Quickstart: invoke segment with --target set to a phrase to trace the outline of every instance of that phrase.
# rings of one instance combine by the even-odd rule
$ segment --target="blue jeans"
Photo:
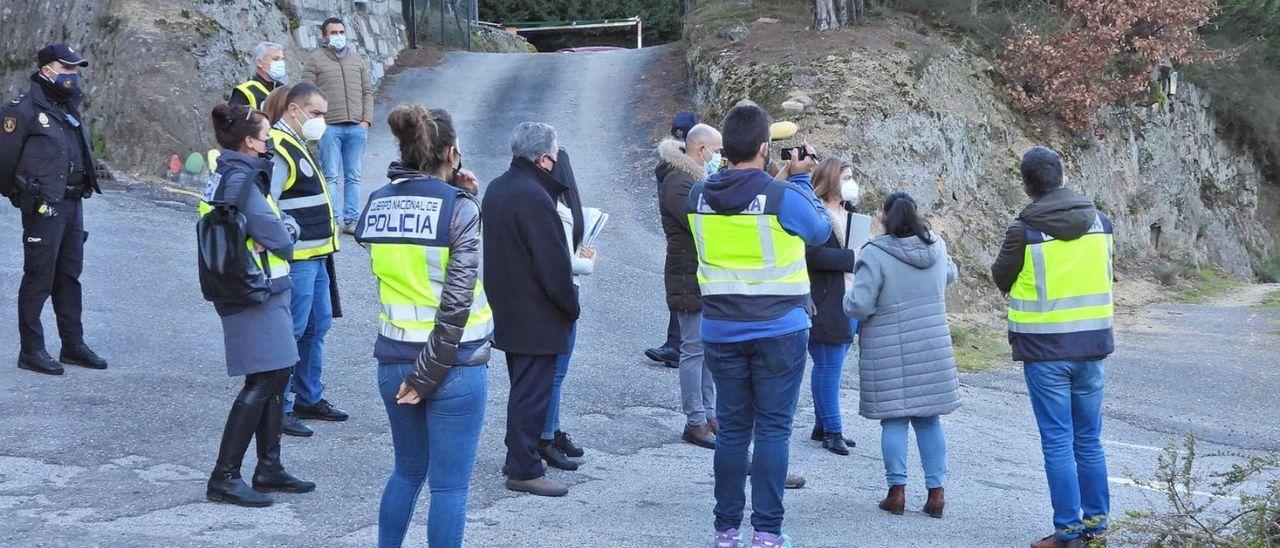
[[[428,545],[437,548],[462,546],[466,519],[466,501],[484,418],[487,384],[487,366],[459,366],[452,369],[437,392],[419,404],[409,405],[396,403],[396,395],[402,381],[412,370],[413,364],[386,364],[378,366],[378,385],[390,424],[395,457],[394,468],[382,494],[379,513],[379,547],[398,547],[402,545],[423,483],[427,482],[431,494],[428,515]]]
[[[319,142],[319,148],[323,173],[328,185],[330,195],[337,216],[338,196],[342,196],[342,223],[356,222],[360,214],[362,156],[365,151],[367,140],[367,129],[358,123],[342,123],[329,125]],[[338,192],[340,186],[343,192]]]
[[[321,379],[324,343],[324,338],[332,323],[332,312],[330,292],[330,281],[324,259],[291,262],[291,277],[293,285],[291,303],[294,332],[300,359],[294,367],[289,385],[286,389],[285,412],[292,412],[295,401],[307,405],[315,405],[323,396],[324,385]],[[292,400],[288,398],[289,393],[297,395]]]
[[[939,415],[930,417],[907,417],[882,420],[881,447],[887,484],[891,486],[907,484],[908,426],[914,428],[919,452],[925,476],[925,484],[928,489],[945,487],[946,470],[946,442]]]
[[[1051,361],[1024,363],[1024,374],[1040,434],[1046,472],[1054,514],[1053,523],[1060,540],[1067,541],[1079,537],[1083,532],[1096,533],[1106,530],[1109,511],[1109,492],[1107,468],[1101,441],[1105,364],[1101,361]]]
[[[840,414],[839,399],[840,383],[843,363],[850,347],[849,343],[837,344],[809,341],[809,352],[814,363],[811,378],[811,388],[815,411],[815,426],[825,431],[838,433],[842,431],[842,423]]]
[[[704,359],[714,378],[717,391],[716,415],[720,423],[714,457],[715,497],[715,530],[721,532],[740,527],[743,517],[748,466],[748,447],[754,439],[754,453],[751,459],[752,514],[751,522],[755,531],[781,534],[783,518],[783,495],[789,457],[789,438],[804,371],[809,331],[805,329],[787,335],[733,343],[704,343]]]
[[[572,327],[570,333],[567,352],[557,357],[555,372],[547,415],[541,438],[545,440],[553,440],[555,432],[559,430],[559,416],[562,385],[567,373],[570,361],[576,341],[576,321]]]

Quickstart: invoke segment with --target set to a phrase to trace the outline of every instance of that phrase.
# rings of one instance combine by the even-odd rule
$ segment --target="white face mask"
[[[333,35],[329,37],[328,42],[330,47],[335,50],[341,50],[345,48],[347,43],[347,39],[345,35]]]
[[[283,83],[287,75],[287,70],[285,60],[276,60],[271,62],[267,71],[268,75],[277,82]]]
[[[326,122],[322,116],[313,117],[303,122],[294,113],[295,121],[301,122],[301,136],[305,139],[311,141],[318,141],[324,134],[327,128]]]
[[[852,179],[846,179],[841,182],[840,190],[842,200],[852,205],[856,205],[859,201],[860,195],[860,189],[858,183]]]

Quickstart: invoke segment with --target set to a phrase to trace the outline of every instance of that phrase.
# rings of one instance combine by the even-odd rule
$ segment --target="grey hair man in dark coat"
[[[556,202],[570,187],[554,175],[558,153],[558,139],[555,129],[546,124],[528,122],[516,127],[511,144],[513,159],[508,170],[490,183],[483,198],[484,278],[495,321],[494,346],[504,351],[512,384],[508,404],[505,472],[507,489],[545,496],[564,496],[568,488],[545,477],[545,468],[537,450],[546,417],[553,384],[556,357],[568,351],[571,328],[579,315],[579,306],[572,279],[572,265],[562,222],[556,210]]]

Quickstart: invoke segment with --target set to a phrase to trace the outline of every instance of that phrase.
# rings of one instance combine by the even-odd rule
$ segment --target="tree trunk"
[[[814,23],[814,29],[821,31],[830,30],[863,23],[867,18],[869,9],[874,6],[874,0],[813,0],[813,8],[815,16]]]

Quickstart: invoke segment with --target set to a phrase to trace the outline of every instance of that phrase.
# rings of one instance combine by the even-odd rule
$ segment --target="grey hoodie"
[[[914,236],[907,238],[880,236],[864,247],[856,262],[853,287],[845,297],[844,308],[848,315],[860,321],[859,349],[860,415],[872,419],[936,416],[954,411],[960,404],[957,375],[946,313],[945,290],[957,278],[957,269],[947,252],[945,243],[935,234],[931,245]]]
[[[1000,252],[991,267],[992,276],[998,288],[1005,294],[1010,291],[1023,267],[1026,242],[1025,227],[1029,226],[1060,240],[1074,240],[1089,232],[1095,221],[1097,212],[1093,203],[1087,198],[1068,188],[1058,188],[1036,199],[1023,210],[1015,221],[1007,230]]]

